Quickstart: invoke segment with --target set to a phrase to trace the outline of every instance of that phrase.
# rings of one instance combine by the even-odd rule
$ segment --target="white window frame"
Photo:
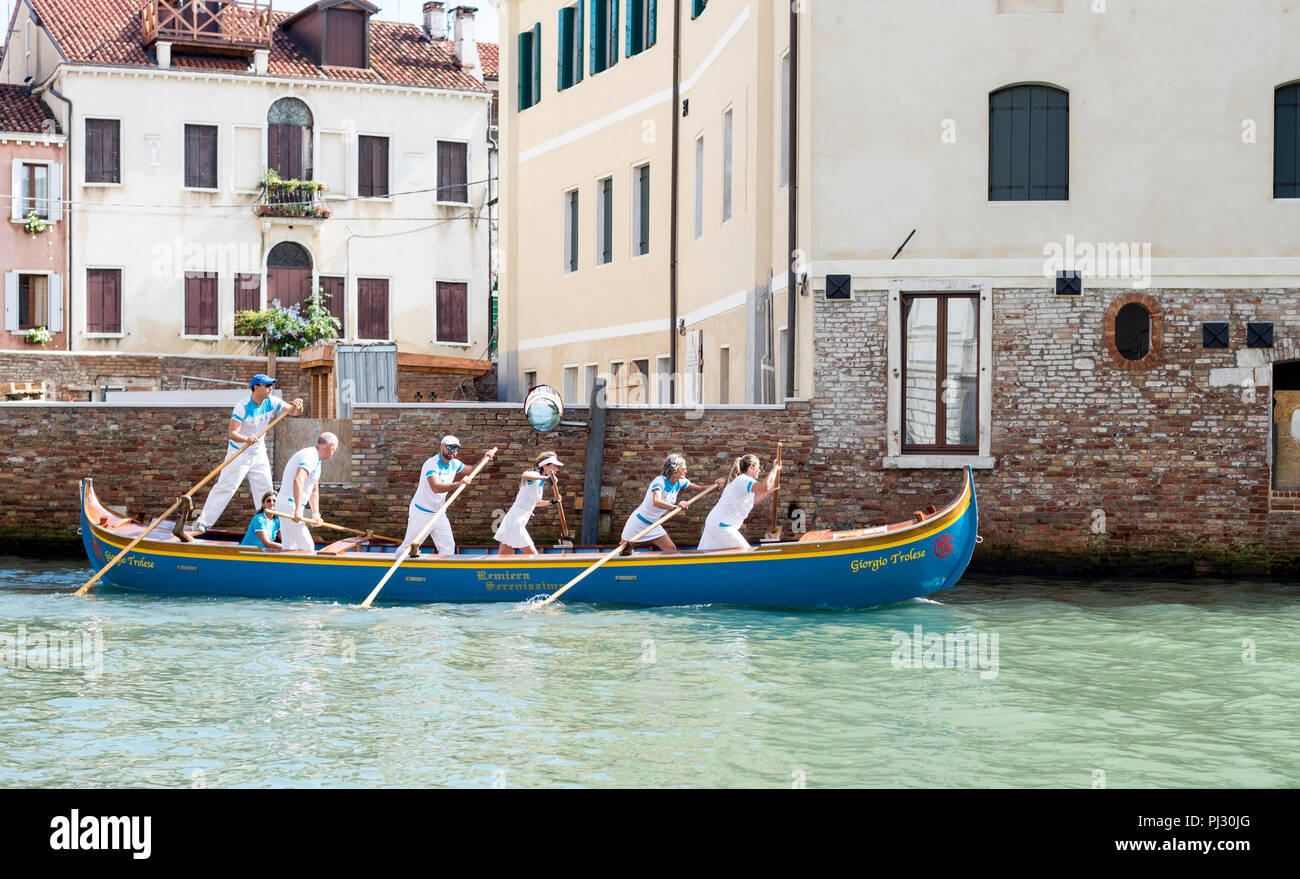
[[[721,196],[721,222],[724,224],[731,220],[734,214],[734,105],[730,105],[722,113]]]
[[[639,362],[643,362],[647,365],[644,375],[642,391],[644,400],[639,404],[632,405],[652,405],[652,392],[653,376],[650,370],[653,363],[653,358],[648,356],[634,356],[627,359],[625,367],[625,391],[631,392],[630,379],[632,372],[632,367]]]
[[[619,393],[619,388],[615,379],[620,377],[626,380],[626,373],[624,369],[626,365],[626,359],[610,359],[609,364],[609,371],[606,386],[606,404],[620,404],[624,402]],[[614,373],[616,364],[619,368],[618,376]]]
[[[434,172],[435,204],[442,206],[463,207],[472,205],[472,196],[471,191],[473,183],[471,170],[473,156],[471,148],[473,142],[469,139],[439,136],[434,139]],[[470,201],[460,202],[440,200],[440,160],[438,154],[438,142],[459,143],[465,144],[466,154],[465,166],[466,170],[466,196]]]
[[[11,164],[11,181],[18,184],[12,191],[10,201],[11,223],[26,224],[26,216],[22,209],[20,168],[25,165],[40,165],[46,167],[47,179],[47,191],[45,202],[50,216],[43,219],[48,223],[60,222],[62,215],[62,163],[52,159],[45,159],[14,157]],[[56,194],[51,196],[52,189]]]
[[[82,318],[82,337],[90,339],[121,339],[126,337],[126,277],[127,271],[123,265],[89,264],[81,268],[83,299],[81,310]],[[87,328],[88,305],[85,299],[86,294],[88,274],[90,270],[106,270],[118,272],[121,292],[119,304],[120,311],[119,322],[123,329],[116,333],[108,333],[90,332]],[[182,300],[182,325],[183,323],[183,298]]]
[[[582,387],[584,399],[583,403],[589,403],[592,392],[596,382],[599,378],[599,362],[587,362],[582,365]]]
[[[640,199],[639,170],[652,164],[648,158],[637,162],[631,166],[630,181],[631,189],[629,203],[631,207],[630,228],[630,256],[633,260],[650,256],[652,251],[648,236],[647,239],[647,250],[644,254],[638,252],[640,233]],[[650,192],[653,193],[653,185]]]
[[[671,380],[671,355],[667,354],[655,355],[655,379],[654,383],[655,393],[655,404],[665,406],[668,402],[668,384]]]
[[[704,229],[704,182],[705,160],[704,156],[706,144],[704,133],[700,132],[695,139],[695,174],[694,203],[695,214],[694,221],[694,240],[698,241],[702,238]]]
[[[352,301],[356,303],[357,314],[354,328],[359,332],[359,281],[363,279],[368,280],[387,280],[389,297],[387,312],[387,338],[379,339],[358,336],[354,341],[359,343],[372,342],[392,343],[394,341],[392,333],[394,314],[394,285],[392,276],[376,273],[365,272],[357,274],[350,279],[351,287]],[[315,262],[315,256],[313,253],[313,280],[317,278]],[[436,286],[434,307],[436,311]],[[435,335],[436,333],[436,316],[435,318]]]
[[[37,323],[36,327],[43,326],[52,332],[63,332],[61,328],[57,330],[50,327],[51,308],[50,303],[53,298],[53,278],[61,275],[57,271],[41,269],[33,269],[13,268],[3,274],[12,273],[15,277],[15,285],[18,286],[18,280],[22,275],[33,276],[42,276],[46,278],[47,307],[46,321]],[[7,331],[21,337],[34,328],[25,329],[19,328]],[[18,318],[19,304],[14,302],[14,320],[17,325]],[[62,303],[60,301],[60,323],[64,322]],[[58,296],[62,297],[63,291],[63,286],[61,283]]]
[[[582,364],[577,363],[562,364],[561,373],[561,392],[567,404],[573,402],[573,398],[581,394],[583,377],[582,372]],[[572,395],[568,393],[569,390],[567,381],[569,370],[573,370],[574,380],[574,392]]]
[[[222,125],[218,122],[209,120],[183,119],[180,124],[179,133],[181,160],[181,187],[183,191],[211,193],[222,193],[220,182],[224,172],[224,151],[221,146],[222,134]],[[216,175],[217,186],[212,188],[206,187],[193,187],[185,185],[186,152],[185,147],[185,129],[186,125],[213,127],[217,128],[216,145],[217,154],[216,159],[217,164]]]
[[[252,131],[256,132],[259,145],[259,167],[265,169],[267,156],[267,137],[265,127],[260,125],[241,123],[233,123],[230,127],[230,140],[229,149],[230,161],[228,162],[229,188],[234,193],[248,194],[259,193],[260,189],[255,185],[251,188],[240,187],[237,177],[238,171],[236,159],[238,135],[239,131]]]
[[[719,354],[718,358],[719,368],[719,391],[718,402],[723,405],[730,403],[731,356],[731,344],[724,344],[719,346]],[[723,352],[725,352],[725,363],[727,364],[726,377],[727,380],[725,386],[722,381],[723,374],[722,365],[724,362]],[[725,395],[726,399],[722,399]]]
[[[126,171],[127,163],[125,159],[126,149],[126,133],[125,118],[119,115],[103,114],[82,116],[81,137],[85,139],[86,121],[115,120],[119,122],[119,182],[90,182],[86,180],[86,165],[84,152],[85,144],[81,145],[82,152],[81,156],[82,178],[78,185],[85,188],[123,188],[125,184]],[[262,154],[265,159],[265,146]]]
[[[581,231],[570,227],[580,220],[580,194],[578,185],[574,185],[564,190],[562,194],[562,239],[561,246],[562,260],[561,275],[566,276],[576,274],[580,267],[580,260],[574,259],[579,255],[573,253],[575,234]],[[579,216],[574,216],[575,205],[579,212]],[[571,268],[571,264],[576,261],[579,266]]]
[[[924,280],[894,280],[888,285],[887,320],[887,398],[886,427],[887,447],[883,465],[884,469],[958,469],[969,466],[975,469],[992,469],[996,462],[991,453],[991,419],[993,399],[992,366],[993,303],[991,279],[946,279]],[[980,340],[979,345],[980,368],[978,380],[979,405],[978,418],[978,451],[976,455],[903,455],[901,450],[902,408],[901,394],[902,340],[901,294],[924,292],[950,293],[955,292],[974,292],[978,294]]]
[[[595,179],[595,204],[593,212],[594,222],[595,249],[593,264],[596,269],[613,264],[616,251],[612,241],[614,236],[612,218],[614,210],[614,195],[613,186],[614,176],[611,172]],[[602,184],[609,180],[611,192],[609,211],[611,215],[611,226],[609,247],[610,257],[609,261],[602,261],[604,250],[603,234],[605,222],[605,208],[602,196]]]
[[[467,278],[435,277],[433,281],[434,337],[436,344],[469,349],[473,343],[470,316],[470,310],[472,282]],[[437,312],[438,306],[437,287],[438,283],[457,283],[464,284],[466,293],[466,332],[467,338],[466,342],[450,341],[444,341],[438,337],[438,317]],[[391,333],[393,295],[392,290],[392,283],[390,279],[389,294],[389,320]]]
[[[522,380],[522,392],[527,393],[528,389],[535,386],[539,383],[538,377],[539,373],[537,368],[521,370]],[[531,381],[527,376],[532,376]]]

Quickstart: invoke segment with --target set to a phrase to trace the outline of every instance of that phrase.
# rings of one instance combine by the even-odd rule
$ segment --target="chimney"
[[[467,6],[458,6],[453,11],[455,22],[455,35],[454,50],[455,58],[461,67],[481,78],[482,74],[479,68],[479,60],[474,30],[474,17],[477,7]]]
[[[172,45],[170,41],[157,41],[155,44],[155,51],[157,63],[160,68],[169,68],[171,65],[171,51]]]
[[[443,0],[428,0],[423,5],[423,28],[427,36],[432,40],[447,40],[447,33],[445,7]]]
[[[267,75],[269,68],[269,50],[265,49],[255,49],[253,53],[254,60],[253,65],[253,69],[256,74],[263,75]]]

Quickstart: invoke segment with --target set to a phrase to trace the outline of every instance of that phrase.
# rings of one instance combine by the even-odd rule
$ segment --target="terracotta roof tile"
[[[487,43],[479,42],[477,45],[481,64],[485,77],[499,77],[499,45],[494,43]]]
[[[60,133],[60,129],[49,108],[37,97],[24,94],[24,87],[20,85],[0,85],[0,132],[41,133]]]
[[[296,43],[278,28],[292,13],[281,12],[271,15],[275,27],[267,72],[273,76],[323,80],[367,82],[478,92],[487,90],[482,83],[459,68],[450,55],[450,41],[429,42],[418,25],[374,19],[370,19],[371,69],[316,66]],[[29,0],[70,63],[94,63],[121,66],[156,67],[156,60],[141,44],[141,0]],[[172,65],[179,68],[246,72],[249,64],[241,59],[186,54],[173,50]],[[491,46],[493,70],[496,65],[496,45],[478,44],[482,58],[485,47]]]

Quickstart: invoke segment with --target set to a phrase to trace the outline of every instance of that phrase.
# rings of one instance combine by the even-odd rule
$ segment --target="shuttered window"
[[[590,21],[588,39],[590,58],[590,71],[593,75],[603,71],[617,63],[619,55],[618,47],[619,17],[619,9],[618,0],[590,0]]]
[[[18,274],[18,330],[27,330],[39,327],[49,327],[49,285],[47,275]]]
[[[541,25],[539,21],[533,28],[518,35],[517,71],[518,75],[518,106],[521,111],[538,103],[541,99]]]
[[[345,279],[340,276],[319,276],[319,283],[323,296],[325,305],[332,315],[339,320],[339,337],[346,337],[345,304]]]
[[[564,193],[564,242],[563,246],[564,256],[564,272],[569,274],[578,270],[578,241],[579,211],[578,190],[574,189]]]
[[[633,238],[633,251],[635,255],[649,254],[650,222],[650,164],[644,164],[633,169],[634,194],[633,217],[634,221]]]
[[[439,141],[437,145],[438,202],[465,204],[469,203],[468,186],[467,155],[468,144],[460,142]]]
[[[366,339],[385,340],[389,338],[389,284],[388,279],[358,278],[357,285],[358,337]]]
[[[185,273],[184,286],[184,331],[186,335],[205,336],[214,336],[218,334],[218,281],[216,273],[207,272]]]
[[[1300,198],[1300,82],[1279,88],[1275,92],[1274,194],[1274,198]]]
[[[612,261],[612,254],[613,180],[611,176],[600,180],[597,185],[598,192],[597,205],[597,263],[603,265]]]
[[[86,119],[85,178],[86,183],[120,183],[120,121],[113,119]]]
[[[368,67],[366,51],[367,47],[367,15],[358,10],[332,8],[325,11],[323,58],[323,65],[362,68]]]
[[[438,342],[467,344],[469,340],[467,315],[468,305],[468,284],[461,282],[438,282],[436,286],[436,308],[437,322],[436,337]]]
[[[691,7],[692,9],[691,16],[693,20],[703,13],[707,5],[708,0],[691,0]]]
[[[233,312],[237,314],[242,311],[253,311],[260,310],[261,302],[260,276],[256,274],[236,274],[234,280]]]
[[[200,125],[186,124],[184,128],[184,185],[189,188],[218,189],[218,168],[217,161],[218,127],[213,125]]]
[[[363,135],[358,137],[359,169],[358,195],[362,197],[387,197],[389,193],[389,138]]]
[[[86,305],[87,309],[86,328],[87,333],[121,333],[121,269],[88,269],[86,276]]]
[[[313,118],[309,108],[300,99],[287,97],[276,101],[268,111],[268,166],[284,179],[313,180],[312,141]]]
[[[626,0],[627,5],[626,40],[625,55],[630,58],[645,51],[656,43],[657,15],[657,0]]]
[[[583,80],[583,45],[585,0],[580,0],[576,5],[564,7],[559,10],[558,83],[558,89],[562,91],[572,87]]]
[[[990,95],[989,201],[1069,200],[1069,93],[1049,86],[1028,85],[1006,88]]]

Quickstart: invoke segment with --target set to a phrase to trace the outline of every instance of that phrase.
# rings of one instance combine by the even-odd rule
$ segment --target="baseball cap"
[[[259,385],[268,385],[273,386],[277,384],[277,380],[272,378],[268,375],[259,373],[252,377],[249,383],[250,389],[254,388]]]
[[[460,442],[457,437],[450,435],[446,435],[441,439],[441,444],[450,446],[454,445],[459,447]]]

